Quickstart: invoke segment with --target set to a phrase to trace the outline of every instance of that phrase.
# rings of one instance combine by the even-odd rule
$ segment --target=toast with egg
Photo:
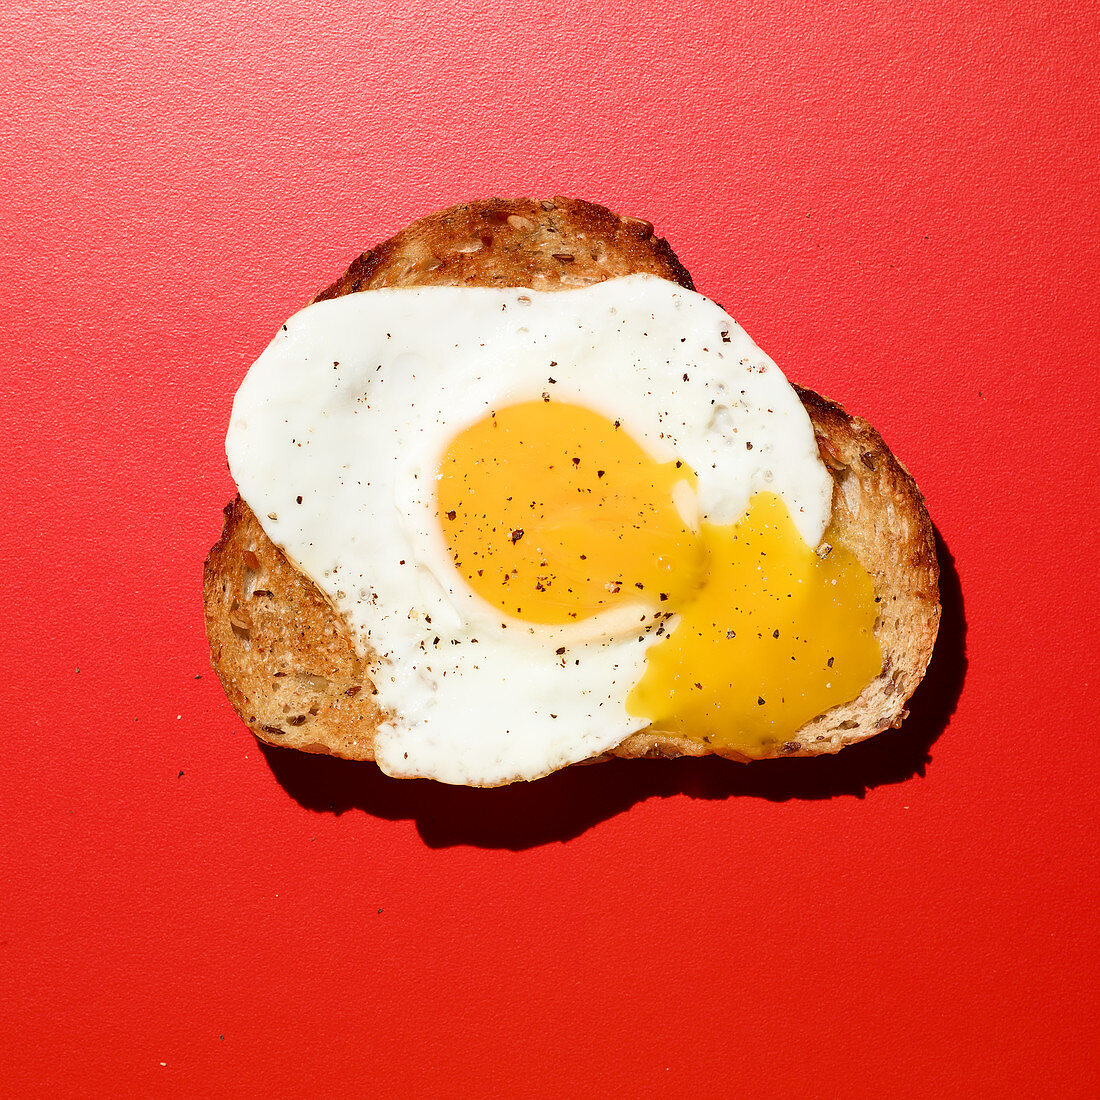
[[[373,654],[358,651],[346,624],[320,589],[269,539],[250,507],[239,496],[226,507],[223,532],[204,564],[204,607],[212,664],[234,709],[262,742],[359,760],[374,760],[375,734],[384,717],[372,688]],[[808,390],[794,387],[812,423],[821,458],[834,480],[832,518],[827,538],[852,552],[873,579],[877,614],[874,632],[882,653],[882,669],[854,700],[831,708],[754,758],[829,754],[899,724],[930,660],[939,622],[938,571],[932,525],[916,484],[870,424]],[[556,197],[546,201],[493,199],[459,206],[423,218],[358,258],[341,278],[315,297],[314,302],[386,287],[467,286],[563,290],[644,272],[693,290],[690,276],[667,244],[643,220],[620,217],[594,204]],[[690,738],[645,729],[627,737],[607,754],[627,758],[717,754],[744,761],[751,757]]]

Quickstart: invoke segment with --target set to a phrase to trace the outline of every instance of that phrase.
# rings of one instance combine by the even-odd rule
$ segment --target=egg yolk
[[[578,405],[543,400],[518,404],[494,412],[456,435],[439,463],[436,502],[444,538],[457,571],[483,599],[509,615],[535,623],[560,624],[582,620],[617,605],[634,603],[676,619],[647,652],[645,673],[625,700],[628,714],[649,720],[653,729],[758,756],[827,709],[854,699],[881,669],[881,651],[873,632],[877,612],[872,580],[854,556],[827,534],[820,553],[805,543],[778,495],[758,493],[737,523],[688,525],[674,502],[674,494],[694,491],[695,475],[681,462],[657,463],[616,423]]]
[[[532,401],[500,409],[472,425],[456,436],[440,461],[436,503],[445,539],[456,568],[478,595],[511,616],[546,625],[582,620],[619,604],[680,604],[703,580],[704,550],[672,501],[678,481],[690,495],[695,476],[680,462],[656,463],[623,429],[595,412],[569,403]]]
[[[832,547],[822,558],[802,540],[782,500],[772,493],[756,494],[743,518],[729,527],[703,524],[701,536],[707,548],[709,567],[705,581],[677,611],[680,619],[672,632],[648,650],[644,674],[627,699],[627,713],[650,720],[653,728],[752,755],[780,742],[828,708],[854,699],[881,670],[881,651],[873,630],[877,614],[872,580],[852,553],[830,541],[829,531],[821,547]]]

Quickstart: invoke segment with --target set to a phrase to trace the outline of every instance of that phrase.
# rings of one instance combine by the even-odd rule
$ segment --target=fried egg
[[[232,475],[270,538],[323,591],[344,618],[360,651],[376,658],[375,685],[385,716],[374,742],[377,763],[390,775],[485,786],[532,778],[598,755],[649,726],[753,755],[827,708],[855,697],[878,670],[871,580],[843,550],[815,554],[829,523],[833,487],[804,408],[778,368],[718,305],[668,281],[640,274],[568,291],[442,287],[378,289],[313,304],[291,318],[253,366],[236,396],[226,442]]]

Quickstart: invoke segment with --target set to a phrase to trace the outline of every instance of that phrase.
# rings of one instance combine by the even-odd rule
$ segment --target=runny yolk
[[[881,650],[873,632],[877,610],[872,580],[853,555],[826,536],[823,545],[833,547],[823,558],[803,541],[779,496],[764,492],[755,496],[739,522],[729,526],[702,525],[702,537],[708,552],[709,569],[705,581],[677,611],[680,620],[671,633],[648,650],[645,673],[627,698],[627,713],[650,719],[653,728],[754,755],[783,740],[828,708],[854,699],[881,670]]]
[[[436,503],[444,537],[457,570],[482,598],[511,616],[546,625],[582,620],[618,604],[671,606],[682,602],[702,581],[703,548],[672,502],[677,483],[693,489],[694,477],[680,462],[657,463],[616,423],[582,407],[567,403],[532,401],[504,408],[469,426],[454,439],[440,461]]]
[[[826,534],[824,556],[805,544],[778,495],[759,493],[737,523],[721,526],[702,521],[697,532],[682,518],[672,494],[695,489],[695,476],[682,462],[656,463],[618,424],[578,405],[543,401],[524,402],[492,413],[456,436],[440,461],[437,485],[438,515],[455,568],[484,600],[509,615],[538,624],[562,624],[581,620],[618,605],[640,605],[675,617],[671,630],[647,650],[645,672],[626,699],[628,714],[650,721],[652,728],[754,756],[762,753],[829,708],[854,699],[881,670],[881,652],[874,634],[876,603],[872,580],[855,557]]]

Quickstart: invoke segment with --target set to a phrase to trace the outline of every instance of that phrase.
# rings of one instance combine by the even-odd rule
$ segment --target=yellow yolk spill
[[[681,618],[673,631],[648,651],[645,674],[627,698],[628,714],[649,718],[654,728],[753,756],[787,738],[826,709],[854,699],[881,670],[881,651],[873,632],[877,612],[872,580],[851,552],[824,539],[833,549],[822,558],[801,539],[782,501],[772,493],[756,494],[744,516],[735,525],[720,527],[704,523],[701,534],[708,551],[709,570],[706,580],[685,604],[675,608]]]
[[[679,481],[694,489],[694,475],[679,462],[657,464],[618,426],[595,412],[568,403],[532,401],[501,409],[464,430],[453,440],[440,462],[436,496],[440,523],[455,567],[480,597],[512,616],[536,623],[559,624],[582,620],[616,605],[635,603],[673,607],[684,601],[702,580],[703,548],[673,503],[673,490]]]
[[[441,458],[437,487],[438,518],[455,567],[479,596],[509,615],[542,625],[575,622],[621,604],[641,604],[679,617],[673,629],[647,651],[645,672],[625,701],[629,715],[650,720],[654,729],[757,756],[829,708],[853,700],[881,669],[881,651],[873,632],[877,612],[872,580],[852,554],[825,536],[832,549],[822,557],[804,542],[779,496],[757,493],[739,522],[724,527],[704,522],[695,533],[672,502],[676,487],[695,489],[694,473],[680,462],[656,463],[616,423],[580,406],[543,400],[502,408],[458,434]]]

